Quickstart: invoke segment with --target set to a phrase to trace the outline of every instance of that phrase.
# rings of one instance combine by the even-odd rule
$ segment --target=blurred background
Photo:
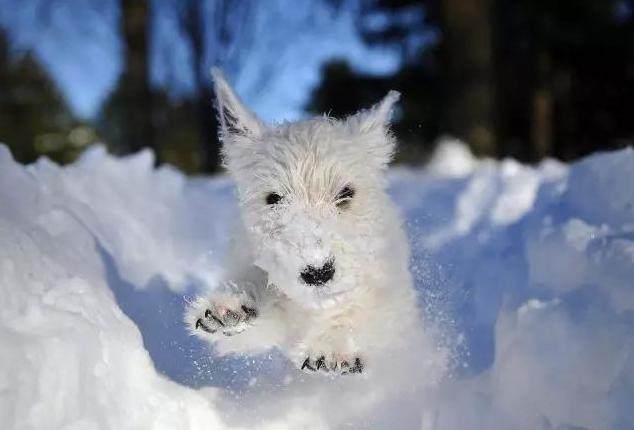
[[[103,142],[113,154],[127,154],[148,146],[157,153],[157,163],[170,163],[189,173],[216,172],[220,167],[209,68],[214,65],[222,67],[243,98],[265,121],[293,120],[325,111],[338,118],[376,102],[392,87],[405,95],[395,117],[394,129],[402,144],[397,163],[424,164],[440,136],[453,136],[465,140],[477,155],[499,158],[509,156],[533,163],[547,156],[569,161],[595,151],[620,148],[634,143],[634,0],[121,0],[0,0],[0,141],[8,145],[16,159],[27,164],[43,154],[61,163],[72,162],[90,143]]]

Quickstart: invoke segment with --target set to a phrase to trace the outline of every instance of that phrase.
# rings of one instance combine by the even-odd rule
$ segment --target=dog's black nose
[[[317,268],[311,265],[307,266],[305,270],[301,272],[301,277],[304,282],[309,285],[318,286],[325,284],[333,278],[335,271],[334,264],[334,260],[330,259],[321,268]]]

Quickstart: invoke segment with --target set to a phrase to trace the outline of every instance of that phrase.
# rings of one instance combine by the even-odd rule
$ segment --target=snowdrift
[[[63,169],[43,159],[26,168],[15,163],[5,147],[0,147],[0,421],[5,429],[167,429],[310,428],[527,429],[634,429],[634,150],[595,155],[568,167],[550,160],[532,168],[513,161],[476,160],[458,142],[445,142],[425,170],[395,169],[390,172],[390,193],[402,211],[414,253],[412,265],[427,323],[443,333],[442,344],[454,350],[450,374],[415,399],[402,398],[403,404],[416,404],[422,415],[420,422],[398,423],[399,405],[384,405],[362,420],[353,414],[355,397],[338,398],[340,383],[298,374],[275,352],[265,357],[218,357],[184,331],[182,311],[195,292],[213,287],[222,270],[222,257],[238,214],[230,181],[224,177],[188,179],[171,168],[152,169],[152,155],[146,152],[120,159],[107,155],[102,148],[92,148],[76,163]],[[360,399],[373,393],[356,393]]]

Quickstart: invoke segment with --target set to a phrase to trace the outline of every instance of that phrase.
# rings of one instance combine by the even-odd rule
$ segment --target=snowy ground
[[[280,356],[219,359],[186,333],[180,319],[186,302],[196,291],[213,286],[221,271],[221,260],[237,211],[229,179],[187,179],[173,169],[152,170],[149,152],[123,159],[112,158],[96,147],[75,164],[62,169],[44,160],[26,168],[13,162],[6,148],[0,146],[0,421],[5,429],[267,429],[388,427],[409,428],[394,421],[399,407],[380,408],[360,422],[335,383],[298,375]],[[634,429],[634,150],[597,155],[570,166],[547,161],[534,169],[511,161],[476,161],[458,144],[446,144],[426,170],[395,169],[391,173],[390,191],[404,215],[415,256],[412,265],[428,322],[437,326],[455,352],[451,374],[419,399],[403,399],[403,403],[419,402],[423,417],[419,429]],[[322,407],[326,399],[342,403],[339,411]]]

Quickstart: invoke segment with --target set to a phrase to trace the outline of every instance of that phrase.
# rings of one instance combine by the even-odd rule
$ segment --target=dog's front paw
[[[334,354],[316,354],[307,356],[300,365],[300,370],[309,373],[319,373],[335,375],[358,374],[363,373],[365,366],[365,362],[361,357],[353,355],[345,355],[333,353]]]
[[[200,298],[195,301],[192,305],[186,316],[186,322],[191,332],[196,335],[201,337],[216,336],[220,335],[227,336],[231,336],[240,333],[252,325],[253,321],[258,315],[257,310],[252,300],[244,295],[237,296],[233,295],[219,295],[210,299]]]

